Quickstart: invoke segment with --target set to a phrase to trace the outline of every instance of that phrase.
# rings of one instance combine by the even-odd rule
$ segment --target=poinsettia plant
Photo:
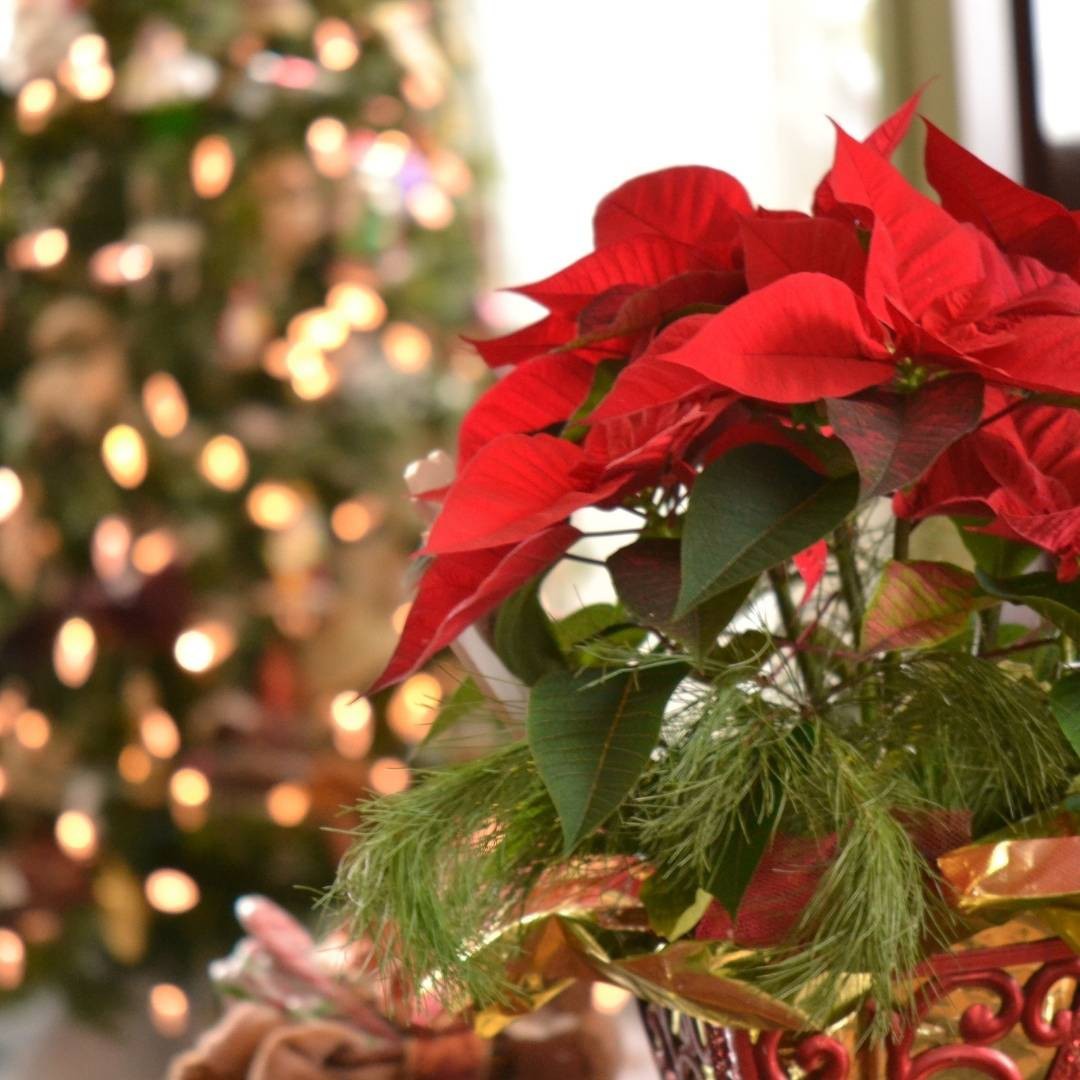
[[[479,1005],[522,999],[539,917],[562,917],[563,938],[605,976],[670,1002],[672,972],[684,963],[724,984],[727,1003],[691,1001],[701,1015],[763,1025],[823,1023],[855,994],[891,1004],[899,978],[970,928],[971,911],[944,870],[950,851],[1044,829],[1080,767],[1080,675],[1070,673],[1080,615],[1080,215],[1008,180],[927,123],[926,172],[941,201],[924,196],[889,163],[918,106],[914,97],[861,143],[838,129],[834,161],[806,213],[758,208],[734,177],[705,167],[671,168],[632,180],[603,199],[595,215],[595,251],[545,280],[517,289],[549,312],[539,323],[476,348],[502,375],[463,421],[454,480],[419,495],[436,513],[422,552],[422,577],[398,647],[374,693],[415,671],[479,622],[507,671],[529,689],[523,715],[509,716],[504,744],[476,762],[434,773],[410,791],[369,805],[334,895],[364,933],[390,935],[414,978]],[[618,599],[552,620],[538,598],[545,574],[561,560],[581,558],[583,508],[618,509],[636,523],[604,565]],[[963,543],[960,561],[911,554],[927,518],[941,518]],[[440,734],[481,700],[468,682],[436,723]],[[620,896],[641,918],[620,920],[590,893]],[[1003,903],[1037,903],[1039,891],[1015,882]]]

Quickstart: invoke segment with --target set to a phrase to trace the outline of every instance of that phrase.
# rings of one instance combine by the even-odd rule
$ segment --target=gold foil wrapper
[[[652,869],[635,859],[605,859],[580,865],[570,874],[545,878],[519,921],[503,931],[521,937],[509,974],[520,992],[514,1001],[478,1014],[478,1033],[491,1037],[517,1017],[544,1005],[576,980],[599,980],[623,986],[640,998],[708,1023],[757,1030],[807,1030],[810,1019],[795,1005],[778,999],[735,975],[756,954],[723,941],[680,940],[648,952],[641,948],[650,923],[638,893]],[[1057,936],[1080,953],[1080,837],[1074,815],[1060,811],[1021,823],[1011,835],[956,849],[937,859],[946,894],[959,915],[954,952]],[[954,990],[929,1010],[919,1025],[920,1037],[961,1042],[956,1023],[969,1004],[992,1004],[984,990]],[[831,1033],[850,1039],[853,1060],[860,1045],[864,980],[854,973]],[[914,979],[910,983],[912,993],[926,980]],[[1017,1037],[1017,1054],[1025,1039]]]

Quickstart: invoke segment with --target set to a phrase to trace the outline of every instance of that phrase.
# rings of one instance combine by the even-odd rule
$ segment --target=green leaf
[[[558,644],[564,652],[568,652],[576,646],[602,634],[611,627],[621,627],[627,623],[628,615],[618,604],[598,603],[586,606],[555,622],[553,629]]]
[[[887,563],[868,607],[862,629],[861,642],[864,651],[871,652],[927,648],[948,640],[964,631],[973,612],[997,604],[998,600],[983,594],[974,575],[950,563],[923,561],[902,562],[894,560]]]
[[[1066,675],[1053,686],[1049,698],[1050,707],[1066,738],[1076,753],[1080,756],[1080,672],[1073,672]]]
[[[760,630],[752,629],[733,635],[725,644],[714,649],[709,656],[710,662],[728,667],[744,665],[753,661],[760,661],[773,652],[772,635]]]
[[[695,927],[711,903],[713,898],[704,890],[679,884],[659,874],[655,874],[646,880],[641,889],[640,896],[651,926],[658,934],[670,941],[677,940]]]
[[[669,664],[638,671],[625,671],[599,682],[594,674],[574,675],[564,671],[548,673],[531,690],[527,718],[527,738],[541,776],[553,800],[561,822],[567,854],[616,809],[638,780],[659,738],[665,705],[686,672],[685,664]]]
[[[563,431],[563,437],[571,441],[580,442],[588,431],[588,427],[582,422],[596,409],[612,387],[617,377],[626,365],[626,361],[621,359],[601,361],[597,364],[590,389],[586,398],[571,417],[567,421]]]
[[[717,638],[746,600],[754,585],[754,578],[741,582],[699,606],[681,619],[673,618],[681,587],[681,560],[680,543],[677,539],[647,538],[616,551],[606,562],[618,596],[641,622],[684,644],[699,661],[715,645]]]
[[[510,671],[528,685],[532,685],[545,673],[563,667],[563,660],[550,620],[540,605],[539,593],[541,578],[537,577],[507,598],[500,607],[495,621],[492,646]]]
[[[467,677],[459,685],[450,697],[443,702],[436,717],[419,745],[426,746],[449,731],[462,719],[475,714],[485,708],[487,701],[483,692],[471,677]],[[491,718],[499,723],[496,712],[490,711]]]
[[[748,825],[743,821],[743,827],[732,829],[716,855],[714,872],[706,887],[709,894],[722,904],[729,914],[734,919],[746,890],[774,833],[781,800],[774,800],[774,812],[757,818]]]
[[[855,472],[832,478],[820,475],[787,452],[765,444],[738,447],[708,466],[693,485],[685,521],[682,542],[682,582],[675,618],[681,618],[698,605],[779,564],[832,531],[857,504],[859,479]]]
[[[995,578],[1019,575],[1032,563],[1039,553],[1037,548],[1004,538],[974,531],[964,526],[985,523],[972,518],[951,518],[962,542],[980,570]]]
[[[1022,575],[1005,579],[994,578],[978,569],[975,574],[979,584],[986,593],[994,597],[1031,608],[1058,627],[1070,638],[1080,641],[1080,582],[1059,582],[1053,574],[1044,572]]]

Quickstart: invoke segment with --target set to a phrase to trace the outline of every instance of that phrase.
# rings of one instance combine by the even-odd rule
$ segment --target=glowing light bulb
[[[230,184],[235,166],[235,158],[231,147],[227,139],[220,135],[208,135],[200,139],[193,149],[190,166],[190,171],[193,188],[198,196],[208,199],[215,198],[223,194]]]
[[[98,577],[104,581],[113,581],[122,576],[126,570],[133,539],[131,527],[122,517],[111,515],[100,520],[94,530],[91,542],[91,560]]]
[[[132,744],[128,744],[120,751],[117,761],[117,770],[122,779],[129,784],[138,785],[148,780],[152,772],[153,765],[150,757],[142,747]]]
[[[388,706],[387,719],[391,728],[399,738],[408,743],[416,743],[422,740],[434,718],[443,696],[442,687],[435,677],[426,673],[418,673],[405,681],[395,692]]]
[[[155,372],[147,378],[142,389],[142,399],[144,410],[154,429],[164,438],[173,438],[180,434],[186,426],[189,418],[189,409],[186,397],[176,378],[167,372]]]
[[[287,340],[280,338],[272,341],[267,345],[263,353],[261,363],[264,370],[273,378],[282,379],[288,378],[289,374],[287,359],[288,354],[293,345]]]
[[[308,815],[311,805],[311,796],[306,788],[296,783],[285,781],[274,786],[266,794],[266,806],[268,815],[275,824],[284,827],[293,827],[300,824]]]
[[[341,347],[348,339],[351,330],[349,322],[345,316],[333,308],[321,308],[305,313],[305,320],[299,330],[300,339],[322,350],[333,351]]]
[[[376,760],[372,765],[369,772],[368,781],[371,788],[379,794],[393,794],[407,790],[411,783],[411,773],[405,762],[395,757],[384,757]]]
[[[28,134],[34,134],[44,129],[49,116],[56,104],[58,95],[56,84],[51,79],[42,77],[30,80],[20,89],[16,103],[17,121],[22,131]]]
[[[185,1034],[189,1025],[190,1009],[187,994],[178,986],[167,983],[160,983],[153,986],[149,992],[148,1005],[151,1022],[156,1030],[163,1036],[169,1038],[177,1038]]]
[[[329,307],[344,317],[352,328],[359,331],[370,331],[379,327],[385,320],[387,312],[386,305],[381,296],[371,287],[360,283],[344,282],[331,287],[327,297],[327,302]]]
[[[108,63],[91,65],[69,66],[64,69],[61,80],[69,91],[75,96],[85,101],[97,101],[106,97],[115,85],[115,73]]]
[[[303,502],[298,492],[287,484],[275,481],[264,481],[253,488],[249,494],[246,503],[247,512],[256,525],[267,530],[276,531],[284,530],[296,524],[303,511]]]
[[[440,230],[446,228],[454,221],[455,209],[453,202],[438,185],[428,182],[424,182],[414,186],[408,193],[405,200],[407,209],[422,227],[433,230]]]
[[[337,368],[329,362],[321,352],[306,345],[300,344],[290,349],[288,358],[290,369],[290,385],[294,393],[303,400],[308,401],[319,400],[337,387],[340,377]]]
[[[18,475],[10,467],[0,467],[0,524],[12,516],[21,504],[24,492],[22,483]]]
[[[9,776],[7,770],[2,766],[0,766],[0,799],[7,793],[9,786]]]
[[[598,1012],[609,1015],[620,1013],[633,996],[630,992],[622,987],[609,983],[597,982],[592,984],[590,994],[592,1007]]]
[[[223,491],[235,491],[242,487],[249,475],[249,464],[246,452],[242,444],[232,436],[223,434],[210,439],[204,446],[199,456],[198,465],[199,470],[206,480]]]
[[[200,890],[194,879],[179,869],[163,868],[154,871],[147,877],[144,886],[144,893],[149,904],[156,910],[165,914],[181,914],[191,910],[197,905],[200,899]]]
[[[97,283],[107,286],[118,286],[135,283],[147,277],[153,269],[153,255],[151,250],[146,244],[118,241],[106,245],[96,251],[90,260],[89,267],[90,275]]]
[[[56,267],[66,258],[69,248],[68,236],[62,228],[52,227],[22,235],[13,241],[8,250],[8,261],[13,268],[23,270],[47,270]]]
[[[446,91],[443,82],[437,78],[423,75],[417,72],[411,72],[403,78],[400,86],[402,94],[407,102],[414,108],[422,111],[434,108],[444,100]]]
[[[76,861],[88,861],[96,855],[99,843],[97,826],[91,817],[84,812],[76,810],[67,810],[59,815],[54,826],[54,833],[58,846],[70,858]]]
[[[371,704],[366,697],[358,696],[354,691],[346,690],[335,695],[330,704],[330,717],[334,726],[344,731],[359,731],[371,727],[373,713]]]
[[[348,23],[338,18],[325,18],[316,25],[313,36],[316,55],[321,65],[331,71],[344,71],[353,66],[359,57],[361,50],[354,31]]]
[[[408,323],[395,322],[388,325],[381,335],[381,344],[389,363],[398,370],[405,373],[415,373],[425,368],[430,362],[432,354],[432,343],[430,337],[420,328]]]
[[[54,640],[53,651],[53,664],[58,679],[68,687],[77,688],[83,685],[91,674],[97,655],[97,641],[95,633],[89,622],[81,617],[71,617],[62,624]]]
[[[8,928],[0,928],[0,989],[13,990],[20,986],[25,975],[26,949],[23,940],[16,932]]]
[[[127,424],[118,424],[108,430],[102,441],[101,452],[103,461],[111,477],[119,486],[129,489],[137,488],[146,477],[148,462],[146,446],[142,436],[136,429]]]
[[[160,759],[168,759],[176,755],[180,748],[181,739],[178,727],[170,714],[160,708],[153,708],[143,714],[139,721],[139,732],[143,745],[150,754]]]
[[[349,543],[358,541],[368,534],[377,522],[371,508],[360,499],[349,499],[338,504],[331,513],[331,528],[335,535],[344,542]]]
[[[365,172],[374,177],[382,179],[392,179],[398,175],[404,167],[411,145],[411,139],[403,132],[391,129],[380,133],[374,140],[364,156],[362,166]]]
[[[164,570],[177,557],[177,544],[171,533],[164,529],[157,529],[142,535],[135,543],[132,550],[132,565],[144,576],[153,576]]]
[[[342,121],[333,117],[321,117],[312,121],[306,132],[306,142],[312,153],[319,156],[331,156],[337,154],[345,147],[348,137],[348,130]]]
[[[88,67],[103,64],[108,60],[108,46],[105,38],[99,34],[93,33],[86,33],[75,38],[68,47],[67,58],[70,63],[77,67]]]
[[[43,749],[51,739],[51,725],[47,717],[40,710],[26,709],[14,721],[13,729],[16,740],[27,750],[36,751]]]
[[[472,188],[473,178],[468,165],[461,156],[446,148],[437,148],[430,154],[428,162],[432,177],[441,188],[453,197],[461,197]]]
[[[205,774],[199,770],[191,767],[184,767],[176,771],[170,779],[169,790],[171,798],[179,805],[185,807],[201,807],[209,801],[211,794],[211,786],[209,780]]]
[[[372,745],[375,733],[370,702],[365,697],[358,697],[353,691],[344,691],[334,696],[330,706],[331,731],[335,749],[342,756],[354,760],[366,756]]]
[[[178,665],[184,670],[194,674],[202,674],[219,665],[230,655],[235,645],[235,637],[232,630],[225,623],[217,621],[206,621],[183,631],[177,638],[174,644],[174,656]]]

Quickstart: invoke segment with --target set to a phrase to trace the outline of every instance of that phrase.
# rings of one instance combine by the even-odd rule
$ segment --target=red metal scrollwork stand
[[[1057,938],[934,957],[921,973],[927,977],[916,992],[913,1015],[894,1018],[893,1032],[881,1047],[858,1048],[826,1033],[762,1032],[755,1038],[743,1030],[709,1026],[651,1004],[642,1006],[645,1029],[663,1080],[792,1080],[797,1076],[823,1080],[857,1079],[915,1080],[955,1070],[1009,1080],[1041,1075],[1051,1080],[1080,1080],[1080,957]],[[937,1041],[923,1029],[929,1013],[959,991],[981,990],[993,998],[993,1007],[981,1001],[966,1005],[954,1025],[959,1041]],[[1017,1059],[999,1045],[1010,1036],[1022,1038],[1030,1048],[1044,1048],[1045,1063],[1025,1075]],[[1051,994],[1065,979],[1077,982],[1068,1008],[1048,1004]],[[1010,970],[1038,965],[1022,984]]]

